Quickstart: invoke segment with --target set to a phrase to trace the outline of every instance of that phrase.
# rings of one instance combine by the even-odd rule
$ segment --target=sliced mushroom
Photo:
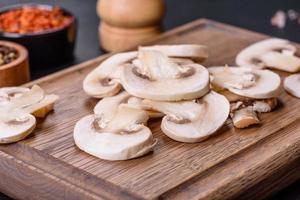
[[[170,60],[171,60],[177,64],[180,65],[184,65],[192,64],[196,63],[192,60],[187,58],[170,58]],[[134,65],[139,68],[143,68],[143,64],[142,61],[137,58],[133,60],[132,63]]]
[[[0,143],[10,143],[18,141],[23,139],[33,131],[36,125],[36,120],[34,116],[29,113],[31,113],[36,116],[40,116],[44,117],[49,111],[53,109],[53,104],[59,97],[55,95],[46,95],[45,93],[39,86],[35,85],[30,89],[20,87],[0,88],[0,96],[5,97],[0,100]]]
[[[11,99],[18,97],[29,91],[29,89],[24,87],[2,87],[4,88],[0,88],[0,106],[3,105],[4,105],[10,101],[11,101]]]
[[[277,103],[277,98],[270,98],[272,99],[268,99],[256,100],[250,99],[246,101],[238,101],[230,104],[231,109],[231,113],[230,115],[232,119],[234,126],[238,128],[245,128],[255,124],[259,124],[260,122],[257,113],[261,113],[270,112],[276,107]]]
[[[281,80],[279,76],[275,73],[269,70],[250,69],[235,67],[210,67],[208,69],[210,73],[212,78],[211,83],[213,86],[218,88],[227,89],[231,92],[238,95],[251,98],[259,99],[263,99],[272,98],[278,96],[281,88]]]
[[[128,107],[143,110],[145,110],[150,118],[154,118],[161,117],[164,115],[162,113],[154,111],[142,105],[142,101],[143,99],[136,97],[132,96],[125,91],[124,91],[114,96],[110,97],[106,97],[99,101],[96,105],[94,109],[94,113],[100,115],[104,115],[106,120],[108,121],[112,119],[121,104]]]
[[[135,158],[144,155],[153,150],[154,145],[156,144],[156,140],[153,139],[150,129],[143,125],[147,122],[148,116],[146,112],[141,110],[131,108],[124,106],[119,106],[113,118],[109,121],[104,120],[102,115],[90,115],[83,118],[75,124],[74,135],[75,144],[82,150],[101,159],[110,160],[125,160]]]
[[[202,60],[208,58],[208,51],[207,47],[203,45],[189,44],[183,44],[179,45],[159,45],[151,46],[139,47],[139,51],[148,50],[160,51],[161,52],[166,55],[170,57],[193,58],[191,59]]]
[[[83,82],[83,88],[86,93],[91,96],[98,98],[100,98],[108,96],[112,96],[118,93],[122,87],[121,86],[118,80],[119,78],[119,68],[124,64],[131,61],[132,60],[137,57],[137,52],[125,52],[127,53],[122,53],[116,54],[110,57],[104,61],[96,68],[87,75]]]
[[[237,55],[236,60],[236,64],[240,66],[244,67],[265,68],[263,67],[273,68],[289,72],[296,72],[300,71],[300,58],[295,56],[296,48],[287,40],[280,39],[276,38],[270,38],[272,39],[267,39],[256,43],[251,45],[243,50]]]
[[[276,107],[278,102],[277,99],[278,98],[270,98],[272,99],[257,100],[253,102],[253,110],[256,112],[261,113],[270,112]]]
[[[121,81],[123,86],[126,91],[134,96],[156,100],[167,101],[175,101],[187,99],[193,99],[201,97],[209,91],[209,75],[207,69],[200,64],[179,65],[172,61],[165,55],[157,51],[148,51],[140,51],[138,58],[143,63],[142,67],[138,67],[129,63],[123,67],[121,73]]]
[[[40,118],[44,118],[49,112],[53,110],[55,102],[60,98],[56,95],[52,94],[49,95],[46,95],[42,100],[36,103],[31,105],[24,108],[22,109],[27,111],[25,112],[27,113],[31,113],[36,117]]]
[[[5,88],[2,90],[3,94],[9,95],[19,91],[16,95],[12,96],[4,101],[0,105],[3,111],[2,114],[0,112],[0,118],[8,120],[16,118],[22,114],[28,114],[30,113],[37,117],[43,117],[53,109],[54,103],[58,100],[58,96],[53,94],[47,95],[41,87],[34,85],[31,89],[23,88],[19,88],[17,91],[16,88]]]
[[[245,128],[251,126],[249,125],[259,124],[260,122],[255,111],[254,111],[252,106],[250,106],[236,110],[231,113],[231,117],[234,125],[236,128]]]
[[[118,109],[119,105],[123,103],[127,103],[128,100],[131,95],[124,91],[114,96],[110,97],[106,97],[99,101],[94,108],[94,113],[97,115],[103,115],[104,118],[105,116],[105,120],[110,121],[115,115]]]
[[[4,144],[16,142],[23,139],[29,135],[34,129],[36,125],[36,121],[35,117],[29,114],[24,114],[26,115],[19,116],[18,118],[10,120],[11,121],[4,121],[0,120],[0,144]]]
[[[162,112],[166,114],[162,121],[161,128],[164,133],[169,137],[177,141],[190,143],[195,142],[199,142],[205,139],[217,131],[225,122],[228,117],[230,108],[229,103],[225,97],[216,93],[212,91],[200,99],[196,100],[196,102],[192,101],[168,102],[148,100],[146,99],[142,102],[146,105],[152,107],[152,109]]]
[[[44,98],[45,94],[44,90],[40,87],[38,85],[34,85],[28,92],[24,92],[23,94],[18,96],[19,97],[13,98],[12,98],[9,102],[7,106],[9,107],[9,106],[13,108],[20,108],[25,107],[31,105],[40,101]]]
[[[300,74],[295,74],[291,75],[285,78],[284,83],[284,87],[287,92],[294,96],[298,98],[300,98]]]
[[[152,109],[153,108],[147,106],[143,104],[143,99],[141,98],[136,97],[132,96],[128,99],[126,106],[133,108],[140,109],[146,111],[149,117],[152,118],[159,118],[164,116],[165,115],[161,112],[156,111]]]

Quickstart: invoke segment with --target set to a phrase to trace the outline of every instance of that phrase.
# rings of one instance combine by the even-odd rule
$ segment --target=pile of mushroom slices
[[[44,90],[35,84],[31,89],[23,87],[8,87],[0,88],[0,144],[4,144],[16,142],[23,139],[29,135],[35,129],[36,123],[36,117],[43,118],[53,109],[54,103],[58,100],[58,96],[53,94],[46,94]]]
[[[222,95],[210,90],[210,81],[208,69],[195,62],[207,58],[207,48],[200,45],[164,45],[160,46],[142,47],[136,52],[121,53],[112,56],[103,62],[84,79],[83,86],[85,92],[92,97],[103,98],[94,108],[94,114],[85,117],[76,123],[74,130],[74,139],[77,146],[82,150],[101,159],[112,160],[125,160],[141,156],[153,150],[156,141],[153,137],[151,131],[146,125],[149,118],[162,117],[161,128],[166,135],[176,141],[189,143],[202,141],[217,131],[225,122],[229,116],[230,108],[229,101]]]
[[[236,64],[240,66],[248,67],[253,68],[266,68],[275,69],[291,73],[295,73],[300,72],[300,58],[295,55],[297,50],[298,49],[287,40],[275,38],[271,38],[256,43],[251,45],[243,50],[237,55],[236,60]],[[286,91],[296,97],[300,98],[300,73],[288,76],[284,81],[284,87]]]

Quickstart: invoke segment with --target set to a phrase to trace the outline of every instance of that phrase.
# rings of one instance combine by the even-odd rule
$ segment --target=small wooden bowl
[[[17,51],[19,55],[17,59],[7,64],[3,65],[0,66],[0,87],[13,86],[15,86],[20,85],[29,81],[30,81],[30,75],[28,57],[28,53],[26,49],[22,46],[18,44],[12,42],[4,41],[0,40],[0,45],[11,47],[17,50]]]

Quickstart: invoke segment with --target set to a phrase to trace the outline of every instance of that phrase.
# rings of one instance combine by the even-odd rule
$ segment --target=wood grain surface
[[[55,111],[49,114],[47,118],[39,121],[37,128],[29,138],[16,144],[0,146],[0,190],[13,197],[20,199],[155,199],[228,199],[236,198],[245,199],[262,199],[277,191],[300,178],[300,100],[292,97],[283,91],[279,98],[280,104],[274,112],[261,115],[261,125],[241,130],[233,128],[232,123],[229,119],[222,129],[216,134],[204,142],[193,144],[186,144],[177,142],[170,139],[161,132],[159,120],[153,120],[149,124],[155,138],[158,138],[158,144],[153,152],[141,158],[125,161],[107,161],[101,160],[82,152],[75,146],[72,135],[75,123],[82,117],[90,113],[97,100],[88,97],[82,90],[82,81],[86,74],[103,60],[106,56],[98,58],[27,84],[29,86],[38,83],[48,92],[60,95],[60,100],[55,106]],[[234,58],[241,49],[254,42],[266,38],[267,36],[226,25],[209,20],[201,19],[164,34],[150,44],[170,44],[191,43],[208,45],[210,52],[210,58],[202,64],[206,66],[234,64]]]

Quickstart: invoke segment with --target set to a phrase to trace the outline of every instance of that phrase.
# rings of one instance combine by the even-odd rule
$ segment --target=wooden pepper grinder
[[[101,43],[102,48],[107,51],[112,51],[112,52],[128,50],[129,49],[137,46],[150,38],[155,36],[161,33],[161,23],[165,12],[165,8],[163,0],[98,0],[97,9],[98,14],[101,18],[101,22],[99,26],[99,36]]]

